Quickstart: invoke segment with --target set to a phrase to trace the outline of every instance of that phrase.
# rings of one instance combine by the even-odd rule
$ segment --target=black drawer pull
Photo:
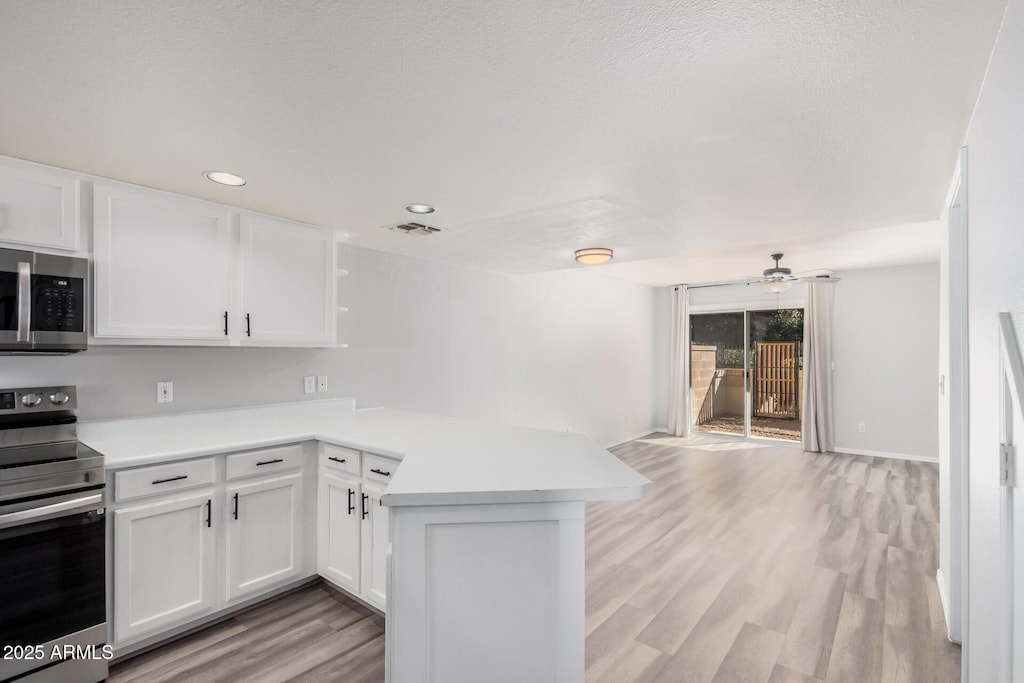
[[[187,479],[187,475],[181,475],[173,477],[164,479],[153,480],[152,484],[155,485],[170,482]]]
[[[342,464],[346,462],[346,459],[340,459],[329,455],[328,459]]]
[[[386,472],[379,469],[371,469],[370,471],[373,473],[387,477],[390,477],[391,472]]]
[[[234,519],[238,519],[239,494],[236,492],[233,497],[234,502],[233,509],[233,515]]]
[[[355,491],[349,487],[348,492],[348,514],[350,515],[354,512],[355,508],[353,498]]]
[[[364,493],[362,496],[361,505],[362,519],[366,519],[368,512],[366,504],[368,499],[368,495]]]
[[[283,459],[277,458],[279,459],[274,459],[266,461],[260,461],[256,463],[257,466],[261,466],[271,464],[283,462]]]
[[[206,525],[209,529],[212,524],[212,499],[208,499],[206,504],[207,510],[206,521]]]

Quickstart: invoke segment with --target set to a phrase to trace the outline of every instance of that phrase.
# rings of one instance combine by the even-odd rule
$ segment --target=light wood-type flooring
[[[946,641],[935,577],[938,547],[938,477],[936,465],[858,456],[801,453],[796,447],[728,441],[712,437],[678,438],[655,434],[611,449],[622,459],[654,481],[655,491],[643,501],[590,504],[587,517],[587,683],[666,682],[758,683],[873,682],[939,683],[959,680],[960,650]],[[203,631],[113,666],[111,683],[179,681],[383,681],[383,619],[320,583],[268,602]]]

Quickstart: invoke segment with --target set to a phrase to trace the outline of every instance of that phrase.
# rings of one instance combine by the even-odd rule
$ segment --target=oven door
[[[0,636],[0,648],[21,646],[12,658],[0,657],[0,681],[59,662],[50,658],[54,645],[75,644],[100,646],[106,642],[105,609],[105,520],[101,491],[94,490],[33,501],[36,507],[24,509],[24,503],[0,507]],[[26,652],[25,646],[38,646],[33,653]]]

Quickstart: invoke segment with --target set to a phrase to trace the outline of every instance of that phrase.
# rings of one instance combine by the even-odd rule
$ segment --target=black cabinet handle
[[[212,499],[208,499],[206,504],[207,510],[206,521],[206,525],[209,529],[212,524]]]
[[[227,336],[228,334],[228,311],[225,311],[223,315],[224,323],[224,335]]]
[[[154,485],[181,480],[187,479],[187,475],[180,475],[174,477],[163,479],[154,480],[152,483]]]
[[[247,336],[251,336],[250,314],[247,313],[245,317],[246,323],[246,334]]]
[[[362,496],[361,505],[362,519],[366,518],[368,514],[366,503],[368,499],[368,495],[364,493]]]
[[[354,512],[355,508],[353,499],[355,491],[349,487],[348,492],[348,514],[350,515]]]
[[[379,469],[371,469],[370,472],[375,473],[386,477],[390,477],[391,472],[386,472]]]
[[[342,464],[346,462],[346,459],[340,459],[329,455],[328,459]]]
[[[233,507],[233,515],[234,519],[238,519],[239,494],[236,492],[233,497],[234,504]]]
[[[283,459],[277,458],[279,459],[274,459],[266,461],[260,461],[256,463],[257,466],[261,466],[271,464],[283,462]]]

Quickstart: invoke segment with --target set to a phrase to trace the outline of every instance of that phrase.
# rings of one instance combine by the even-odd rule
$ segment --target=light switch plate
[[[317,391],[322,392],[327,392],[328,388],[328,375],[319,375],[317,378]]]
[[[316,376],[304,376],[304,394],[310,394],[315,393],[316,389]]]

